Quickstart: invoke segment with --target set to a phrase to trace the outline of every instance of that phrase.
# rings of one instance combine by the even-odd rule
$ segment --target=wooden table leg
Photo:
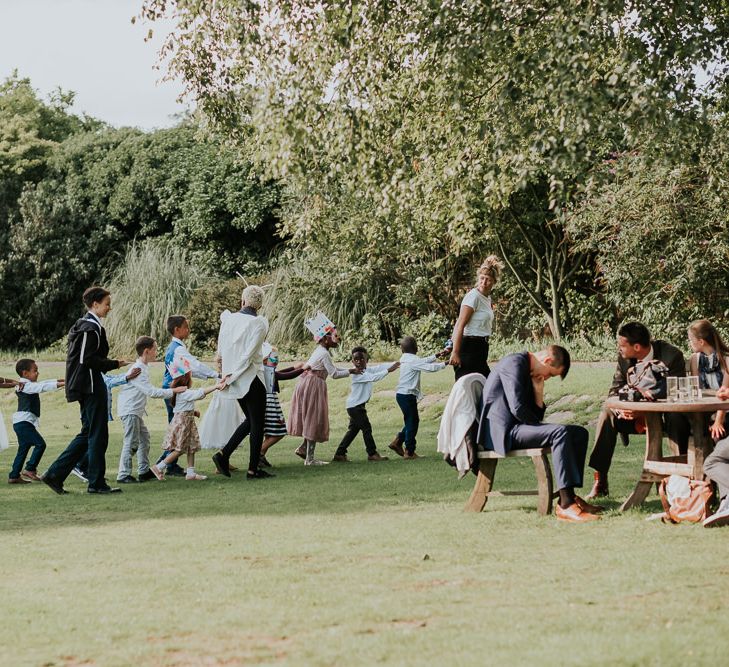
[[[538,513],[541,515],[549,515],[552,510],[553,488],[553,480],[549,460],[547,454],[543,454],[537,457],[532,457],[535,468],[538,486]]]
[[[644,461],[651,460],[660,460],[662,457],[662,419],[660,413],[644,413],[646,421],[646,448]],[[650,492],[653,482],[639,481],[631,494],[622,505],[620,509],[624,511],[642,504]],[[642,470],[641,475],[646,471]]]
[[[707,421],[706,416],[702,413],[690,413],[688,415],[691,425],[692,436],[689,440],[688,462],[693,464],[693,470],[692,477],[697,480],[704,480],[704,463],[705,459],[711,452],[713,448],[713,442],[707,432]]]
[[[464,510],[471,512],[481,512],[485,506],[488,499],[488,493],[492,490],[496,467],[498,459],[481,459],[479,462],[479,470],[473,490],[470,497],[465,506]]]

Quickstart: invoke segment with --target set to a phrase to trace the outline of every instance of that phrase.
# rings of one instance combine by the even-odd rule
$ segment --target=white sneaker
[[[206,480],[207,476],[196,473],[192,475],[186,475],[186,480],[189,481],[195,481]]]
[[[309,460],[305,460],[304,465],[307,466],[315,466],[328,465],[329,463],[330,462],[326,461],[315,459],[311,459]]]
[[[71,473],[77,477],[82,481],[85,483],[88,483],[88,479],[86,476],[79,467],[74,467],[71,471]]]
[[[703,525],[705,527],[717,527],[729,525],[729,495],[722,500],[716,513],[704,520]]]

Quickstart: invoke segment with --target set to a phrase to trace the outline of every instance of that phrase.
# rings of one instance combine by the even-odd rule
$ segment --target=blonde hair
[[[249,285],[242,291],[242,299],[244,306],[249,306],[257,310],[261,308],[263,300],[264,292],[262,288],[256,285]]]
[[[719,359],[720,366],[725,374],[729,372],[727,366],[726,357],[729,356],[729,348],[711,322],[705,319],[693,321],[688,328],[688,333],[692,334],[697,338],[705,341],[712,346]]]
[[[488,255],[483,261],[477,271],[477,280],[481,275],[486,274],[490,275],[494,283],[498,281],[500,274],[504,267],[504,265],[496,255]]]

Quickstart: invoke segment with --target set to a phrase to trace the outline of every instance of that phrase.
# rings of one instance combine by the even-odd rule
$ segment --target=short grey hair
[[[249,285],[242,291],[242,301],[244,306],[248,306],[258,310],[262,307],[264,292],[262,288],[256,285]]]

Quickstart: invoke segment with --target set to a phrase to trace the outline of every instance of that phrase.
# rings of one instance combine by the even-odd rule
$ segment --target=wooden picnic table
[[[638,413],[646,420],[646,448],[642,471],[635,489],[621,507],[621,512],[643,503],[651,490],[651,486],[669,475],[678,475],[699,480],[704,478],[703,468],[705,459],[713,448],[713,443],[707,430],[706,415],[719,410],[729,410],[729,401],[720,401],[714,395],[688,402],[669,402],[665,400],[633,402],[621,401],[616,397],[609,398],[604,405],[611,410],[626,410]],[[687,455],[678,455],[678,445],[674,442],[670,442],[674,455],[664,457],[662,449],[663,428],[661,416],[665,413],[683,413],[689,418],[692,433],[689,439]]]

